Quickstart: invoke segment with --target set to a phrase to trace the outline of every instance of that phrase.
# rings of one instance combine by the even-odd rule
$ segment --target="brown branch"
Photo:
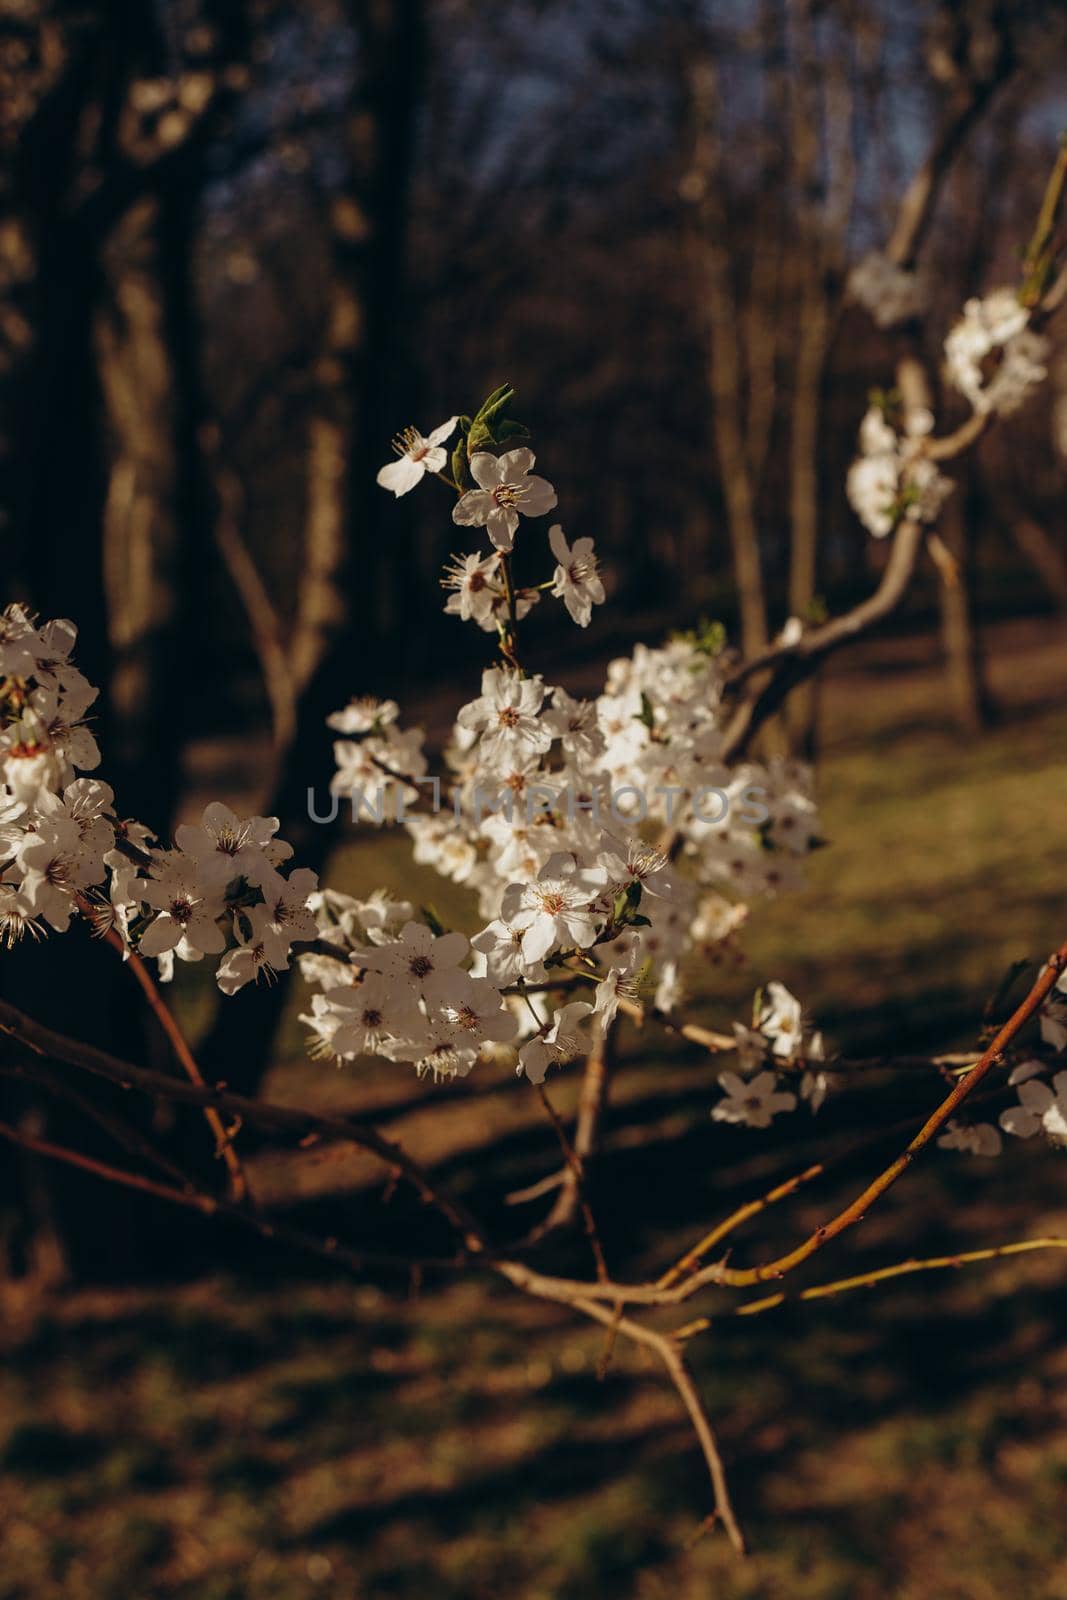
[[[747,1553],[746,1542],[732,1505],[724,1467],[714,1434],[682,1353],[675,1340],[580,1294],[573,1295],[567,1280],[547,1278],[518,1263],[504,1261],[496,1264],[498,1272],[516,1287],[537,1297],[568,1305],[607,1328],[654,1352],[662,1362],[687,1411],[701,1446],[713,1488],[716,1515],[721,1521],[735,1550],[742,1555]]]
[[[426,1202],[434,1205],[460,1234],[467,1250],[479,1254],[487,1248],[482,1226],[463,1204],[440,1191],[421,1166],[396,1143],[369,1126],[344,1118],[321,1115],[235,1094],[222,1086],[190,1083],[139,1067],[56,1032],[31,1019],[6,1002],[0,1000],[0,1032],[16,1039],[40,1056],[86,1070],[126,1088],[136,1089],[152,1098],[200,1107],[211,1106],[262,1128],[304,1139],[311,1134],[325,1140],[352,1142],[379,1158],[389,1169],[403,1174]]]
[[[770,666],[776,669],[765,684],[755,686],[737,707],[727,727],[719,758],[725,763],[733,762],[743,753],[761,725],[777,710],[792,689],[808,678],[829,655],[892,613],[903,599],[914,575],[925,532],[920,524],[904,520],[894,534],[888,562],[877,590],[852,610],[804,634],[794,645],[773,645],[741,665],[727,681],[731,687],[739,687]]]
[[[586,1166],[595,1155],[599,1141],[600,1124],[605,1107],[613,1062],[613,1030],[610,1026],[605,1031],[598,1030],[585,1064],[580,1090],[573,1146],[561,1182],[560,1191],[553,1206],[538,1230],[539,1235],[570,1226],[580,1206],[588,1207],[584,1198],[583,1183]]]
[[[322,1258],[339,1262],[358,1271],[372,1265],[409,1271],[413,1265],[455,1266],[462,1263],[462,1257],[415,1264],[407,1257],[353,1250],[333,1237],[319,1238],[287,1224],[268,1220],[242,1207],[188,1185],[179,1187],[113,1165],[0,1122],[0,1137],[31,1152],[76,1168],[100,1179],[209,1216],[220,1216],[239,1222],[265,1239],[289,1245]]]
[[[163,1000],[158,988],[141,958],[127,947],[118,932],[112,928],[105,933],[104,940],[123,957],[166,1037],[180,1066],[192,1084],[204,1088],[205,1080],[177,1022]],[[252,1199],[247,1178],[233,1145],[232,1136],[228,1134],[215,1108],[208,1104],[204,1110],[204,1117],[215,1139],[217,1155],[223,1159],[228,1169],[232,1196],[237,1201]]]
[[[997,18],[997,46],[989,66],[981,76],[967,76],[959,83],[947,104],[924,161],[914,175],[899,205],[896,222],[886,248],[887,257],[900,268],[912,269],[932,219],[938,196],[955,158],[967,135],[997,89],[1010,77],[1015,65],[1015,57],[1010,38],[1002,20]]]
[[[805,1301],[823,1298],[860,1288],[871,1286],[903,1276],[921,1272],[959,1267],[1046,1249],[1067,1249],[1067,1237],[1046,1236],[1013,1242],[1008,1244],[924,1259],[914,1258],[850,1277],[812,1286],[792,1293],[784,1291],[746,1303],[734,1309],[733,1316],[751,1316],[776,1308],[788,1301]],[[693,1331],[704,1331],[693,1324]]]
[[[1028,993],[1011,1017],[1000,1029],[974,1066],[958,1083],[927,1120],[905,1149],[853,1202],[794,1249],[764,1265],[747,1269],[720,1267],[715,1273],[715,1280],[738,1288],[781,1276],[806,1260],[833,1239],[862,1220],[870,1206],[906,1172],[919,1153],[933,1140],[957,1110],[997,1065],[1005,1050],[1026,1023],[1034,1016],[1056,984],[1067,963],[1067,942],[1050,958]]]
[[[599,1236],[585,1190],[583,1161],[568,1138],[561,1119],[542,1084],[536,1086],[543,1107],[552,1124],[563,1154],[574,1197],[574,1209],[580,1210],[584,1228],[593,1255],[599,1282],[606,1281],[609,1276]],[[558,1204],[541,1225],[531,1233],[531,1241],[538,1240],[561,1223],[552,1224]]]

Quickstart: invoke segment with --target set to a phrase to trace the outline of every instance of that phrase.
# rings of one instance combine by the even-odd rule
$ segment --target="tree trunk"
[[[972,538],[964,483],[959,483],[943,508],[939,522],[940,535],[956,566],[955,577],[942,574],[939,589],[942,646],[945,666],[947,699],[953,718],[962,732],[979,732],[990,721],[991,703],[984,681],[979,636],[974,617],[972,585]]]
[[[346,405],[351,411],[344,546],[329,589],[341,597],[344,612],[330,629],[320,631],[319,658],[299,699],[295,733],[268,806],[301,864],[321,871],[336,840],[336,828],[311,821],[308,809],[309,787],[322,798],[333,773],[332,742],[324,719],[356,693],[385,689],[390,677],[390,642],[383,627],[382,608],[391,587],[390,572],[406,559],[402,548],[386,551],[377,530],[384,498],[374,482],[374,466],[381,461],[383,422],[396,400],[397,304],[403,281],[407,180],[422,61],[422,10],[419,0],[395,0],[378,8],[360,105],[352,110],[352,124],[359,137],[351,158],[365,227],[343,236],[354,337],[345,344]],[[288,973],[243,1005],[244,995],[223,1001],[199,1053],[206,1074],[225,1077],[233,1088],[252,1093],[264,1073],[288,993]],[[336,505],[319,487],[324,496],[318,510],[332,541]],[[336,439],[330,440],[329,461],[336,462]]]

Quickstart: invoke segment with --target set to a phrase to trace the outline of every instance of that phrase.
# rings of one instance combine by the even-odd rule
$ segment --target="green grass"
[[[243,1260],[235,1247],[228,1264],[178,1288],[79,1291],[7,1310],[0,1395],[0,1600],[295,1600],[318,1595],[448,1600],[598,1600],[603,1594],[640,1600],[990,1600],[1067,1598],[1067,1431],[1063,1411],[1067,1259],[1049,1254],[935,1275],[744,1321],[721,1320],[691,1346],[695,1370],[721,1435],[755,1556],[741,1566],[715,1530],[692,1542],[709,1501],[699,1459],[672,1390],[625,1346],[599,1382],[600,1331],[481,1279],[410,1286],[319,1279],[285,1256]],[[743,1013],[756,983],[781,977],[849,1051],[973,1042],[982,1005],[1010,959],[1041,955],[1063,937],[1063,826],[1067,803],[1067,711],[1015,686],[1008,719],[983,739],[963,740],[936,727],[937,681],[887,671],[829,688],[831,736],[819,778],[827,848],[813,856],[805,893],[753,915],[744,964],[691,975],[698,1012],[721,1025]],[[823,1121],[756,1135],[710,1123],[716,1062],[646,1031],[626,1037],[596,1197],[610,1263],[622,1275],[663,1264],[709,1219],[809,1158],[819,1138],[921,1111],[938,1090],[913,1076],[827,1107]],[[434,1091],[383,1064],[339,1073],[306,1061],[292,1016],[270,1092],[337,1106],[388,1105],[390,1126],[476,1205],[551,1168],[557,1156],[532,1098],[510,1079]],[[897,1258],[1067,1228],[1067,1156],[1019,1143],[992,1165],[934,1153],[802,1282]],[[332,1224],[388,1245],[429,1220],[402,1189],[383,1210],[379,1174],[357,1155],[308,1165],[262,1155],[251,1162],[258,1192],[314,1208],[327,1196]],[[414,869],[400,839],[374,837],[346,844],[330,878],[366,889],[381,881],[462,921],[472,915],[464,897]],[[742,1235],[737,1259],[800,1236],[853,1192],[875,1155]],[[580,1240],[557,1255],[566,1269],[587,1270]],[[561,1109],[572,1104],[574,1075],[553,1085]],[[492,1211],[502,1233],[529,1215]]]

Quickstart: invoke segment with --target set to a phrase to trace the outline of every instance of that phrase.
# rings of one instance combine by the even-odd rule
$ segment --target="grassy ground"
[[[708,1505],[700,1463],[674,1396],[655,1371],[621,1348],[604,1382],[595,1377],[602,1337],[558,1308],[530,1303],[482,1281],[409,1285],[321,1280],[293,1260],[243,1248],[182,1286],[86,1292],[5,1307],[0,1409],[0,1600],[295,1599],[317,1595],[596,1600],[601,1595],[732,1600],[970,1600],[1067,1598],[1066,1260],[1053,1254],[957,1271],[738,1322],[725,1316],[691,1348],[702,1389],[717,1421],[755,1556],[740,1566],[715,1532],[691,1542]],[[982,1002],[1009,961],[1062,940],[1067,713],[1062,694],[1064,655],[1045,635],[1006,632],[997,683],[1006,719],[981,741],[945,733],[925,642],[874,649],[826,686],[827,749],[819,780],[829,849],[812,858],[809,891],[754,921],[744,968],[723,967],[700,980],[699,1011],[720,1024],[741,1013],[756,983],[777,975],[798,991],[843,1049],[970,1043]],[[715,1062],[646,1033],[626,1039],[596,1196],[608,1257],[621,1275],[664,1263],[709,1219],[876,1116],[890,1122],[932,1105],[937,1087],[911,1075],[828,1106],[814,1132],[803,1122],[763,1135],[711,1124]],[[301,1061],[293,1020],[269,1093],[339,1107],[372,1106],[503,1232],[528,1219],[491,1199],[552,1169],[553,1139],[519,1084],[492,1081],[434,1090],[378,1068],[340,1073]],[[1067,1166],[1059,1152],[1017,1144],[996,1164],[935,1154],[802,1280],[811,1283],[866,1264],[1067,1228]],[[387,1245],[415,1224],[430,1244],[434,1226],[401,1191],[383,1210],[378,1175],[358,1155],[335,1152],[310,1167],[263,1154],[252,1162],[258,1192]],[[748,1232],[737,1248],[743,1260],[816,1224],[882,1152],[869,1152],[836,1180]],[[385,879],[425,897],[398,841],[346,846],[336,873],[365,887]],[[580,1243],[554,1258],[561,1267],[586,1270]],[[574,1082],[560,1076],[554,1094],[566,1109]]]

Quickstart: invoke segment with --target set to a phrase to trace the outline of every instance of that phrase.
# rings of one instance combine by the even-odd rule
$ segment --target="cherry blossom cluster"
[[[0,937],[9,945],[27,933],[66,932],[77,914],[88,919],[95,932],[116,930],[127,949],[158,961],[162,978],[170,978],[175,958],[187,961],[218,955],[217,982],[229,994],[254,978],[287,968],[291,943],[317,937],[317,925],[307,905],[316,884],[315,874],[300,868],[285,876],[278,870],[293,852],[277,837],[277,818],[240,819],[222,803],[208,805],[198,826],[179,826],[172,849],[158,848],[148,827],[117,815],[113,790],[102,780],[77,775],[98,768],[101,754],[85,719],[98,694],[69,659],[78,634],[73,624],[60,619],[38,626],[23,608],[13,604],[0,618]]]
[[[1032,389],[1047,377],[1048,339],[1030,328],[1031,311],[1021,303],[1015,290],[1001,287],[982,299],[974,298],[966,302],[963,315],[945,339],[945,361],[948,377],[978,414],[998,413],[1005,416],[1017,410]]]
[[[927,408],[903,408],[892,404],[887,397],[882,397],[866,411],[859,431],[859,455],[850,467],[846,482],[846,493],[855,512],[871,534],[880,539],[892,533],[902,520],[933,523],[953,485],[923,452],[935,421]]]
[[[879,328],[888,329],[921,316],[927,308],[928,298],[926,287],[918,274],[899,265],[882,252],[874,251],[864,257],[849,273],[848,288],[852,298],[866,309]]]
[[[812,1030],[796,997],[780,982],[771,982],[755,997],[752,1026],[734,1025],[736,1044],[736,1069],[718,1075],[725,1096],[712,1110],[713,1119],[759,1128],[769,1127],[775,1115],[797,1109],[798,1098],[807,1102],[812,1113],[819,1111],[834,1080],[823,1064],[825,1052],[821,1033]]]
[[[515,589],[509,566],[521,530],[556,507],[557,497],[526,446],[500,449],[498,392],[475,418],[454,418],[426,437],[411,429],[396,442],[402,457],[378,476],[398,496],[427,475],[443,476],[456,495],[451,517],[456,526],[484,530],[492,547],[457,555],[445,576],[448,613],[499,635],[502,660],[483,673],[480,694],[459,709],[438,776],[430,777],[419,734],[400,730],[395,703],[357,700],[328,719],[338,739],[333,787],[365,821],[402,821],[418,861],[472,892],[483,924],[470,938],[381,913],[328,896],[316,899],[321,948],[300,963],[317,988],[308,1017],[314,1049],[344,1059],[375,1052],[438,1074],[466,1074],[479,1055],[511,1050],[521,1073],[540,1083],[549,1067],[586,1051],[591,1035],[644,992],[662,1012],[676,1009],[686,957],[707,957],[730,939],[746,915],[746,899],[777,894],[800,883],[800,863],[819,835],[809,769],[783,760],[729,764],[723,758],[724,642],[713,627],[612,661],[601,694],[582,700],[518,664],[516,628],[542,593],[551,592],[582,628],[605,595],[591,538],[568,541],[557,523],[546,532],[552,574],[534,589]],[[448,474],[442,442],[460,431]],[[339,958],[321,954],[322,942],[336,943]],[[769,1040],[781,1020],[768,1014]]]
[[[846,492],[854,512],[872,535],[883,539],[905,521],[933,523],[953,486],[928,456],[928,442],[935,422],[930,412],[922,407],[903,408],[895,396],[876,395],[860,426],[859,453],[847,473]],[[1003,288],[966,302],[963,314],[945,338],[945,371],[951,384],[966,397],[977,417],[1011,414],[1046,376],[1049,341],[1030,326],[1032,313],[1014,289]],[[914,277],[880,256],[870,256],[853,273],[849,283],[854,297],[868,308],[878,325],[887,327],[915,315],[922,305]]]

